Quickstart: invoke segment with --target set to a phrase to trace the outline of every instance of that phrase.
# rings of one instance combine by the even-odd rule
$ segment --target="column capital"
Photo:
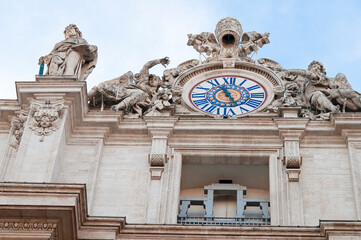
[[[148,131],[149,136],[153,139],[153,138],[157,138],[161,139],[164,138],[166,139],[172,135],[173,129],[178,119],[177,117],[168,117],[156,118],[144,116],[144,120],[146,123]]]

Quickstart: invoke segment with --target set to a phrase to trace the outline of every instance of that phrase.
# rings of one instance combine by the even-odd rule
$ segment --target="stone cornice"
[[[30,236],[38,237],[38,239],[55,236],[59,239],[128,239],[167,239],[177,237],[177,239],[195,239],[199,238],[216,239],[247,237],[247,239],[258,239],[262,236],[266,236],[270,239],[288,239],[292,238],[325,240],[330,236],[339,236],[343,235],[354,236],[361,236],[361,221],[320,221],[320,226],[310,227],[268,226],[243,226],[239,227],[227,226],[199,226],[142,224],[132,225],[125,224],[125,218],[109,217],[92,217],[87,215],[85,186],[78,184],[14,183],[0,183],[0,210],[2,214],[0,222],[0,236],[6,236],[10,234],[21,237]],[[17,211],[24,211],[20,219]],[[66,230],[73,232],[72,238]],[[54,209],[59,215],[52,215]],[[40,212],[47,211],[45,215]],[[38,214],[43,216],[40,220]],[[65,215],[66,211],[71,214]]]
[[[361,236],[361,221],[321,221],[319,226],[310,227],[273,226],[243,226],[239,227],[225,226],[193,226],[171,225],[126,225],[122,232],[124,238],[131,239],[135,239],[141,236],[142,239],[152,239],[150,238],[165,239],[173,238],[182,239],[226,239],[239,239],[239,237],[244,237],[248,239],[262,239],[265,235],[269,239],[286,240],[296,238],[298,239],[325,240],[333,234],[340,236]],[[351,230],[354,233],[350,233]]]
[[[39,219],[39,213],[42,217],[42,224],[49,222],[53,224],[57,222],[63,222],[57,228],[59,239],[85,239],[80,236],[86,236],[90,231],[95,236],[103,236],[102,239],[115,239],[110,237],[118,235],[125,224],[125,217],[98,217],[88,216],[85,185],[79,184],[27,183],[0,183],[0,206],[1,218],[12,219],[12,227],[16,223],[20,224],[24,219],[28,222],[37,222],[34,220]],[[18,211],[25,211],[20,219]],[[3,234],[0,221],[0,236]],[[44,230],[49,232],[49,224]],[[12,231],[16,233],[18,230],[14,227]],[[34,230],[38,231],[38,227]]]
[[[247,71],[255,73],[261,75],[267,79],[271,82],[274,87],[278,86],[283,87],[283,84],[279,77],[273,72],[268,69],[261,66],[253,63],[237,61],[236,63],[235,61],[235,67],[234,69]],[[220,62],[209,63],[194,67],[183,73],[178,77],[174,84],[176,86],[184,86],[187,81],[196,76],[203,73],[217,70],[221,70],[224,68],[223,64],[224,63],[220,61]]]
[[[38,78],[36,82],[16,82],[18,100],[0,100],[0,119],[2,132],[6,133],[10,128],[9,121],[9,117],[18,115],[20,110],[28,108],[32,99],[43,99],[50,98],[57,99],[61,98],[65,99],[65,107],[69,109],[69,120],[67,120],[67,141],[71,143],[71,139],[103,139],[105,143],[116,144],[116,138],[111,138],[107,140],[110,136],[122,135],[137,136],[137,139],[143,139],[152,132],[156,134],[157,128],[160,130],[159,134],[168,132],[173,137],[190,134],[194,135],[199,134],[207,134],[211,135],[220,134],[224,136],[239,135],[258,136],[275,136],[290,130],[304,130],[304,136],[342,136],[345,129],[358,129],[361,123],[361,113],[349,113],[333,114],[330,121],[311,121],[305,118],[283,118],[274,113],[261,112],[237,119],[215,119],[211,117],[200,114],[190,113],[188,115],[162,116],[147,117],[136,119],[123,119],[118,112],[113,112],[108,110],[102,111],[91,109],[89,112],[87,101],[86,82],[78,82],[71,79],[56,79],[59,81],[53,81],[53,79],[42,78]],[[134,144],[146,145],[149,143],[136,141]],[[154,125],[156,122],[158,126]]]

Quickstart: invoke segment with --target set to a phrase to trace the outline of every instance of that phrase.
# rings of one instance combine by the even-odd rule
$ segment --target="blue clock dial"
[[[236,116],[248,114],[260,108],[266,100],[267,94],[264,87],[256,81],[251,79],[238,76],[221,76],[206,80],[205,80],[197,84],[191,91],[189,96],[192,103],[196,108],[208,114],[226,116]]]

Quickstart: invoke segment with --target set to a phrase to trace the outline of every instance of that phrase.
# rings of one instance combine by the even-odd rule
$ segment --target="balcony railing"
[[[233,218],[221,217],[215,217],[212,219],[207,219],[200,217],[188,217],[186,218],[178,218],[178,224],[189,225],[219,225],[224,226],[228,225],[233,226],[243,226],[241,225],[255,226],[270,225],[270,218],[266,219],[260,218],[261,217],[249,218],[249,217],[242,219]]]
[[[246,193],[246,188],[237,184],[211,184],[213,185],[206,186],[204,191],[207,195],[207,197],[180,197],[180,212],[178,215],[178,223],[181,224],[204,225],[270,225],[270,216],[269,212],[270,202],[268,199],[257,199],[243,198]],[[214,195],[217,194],[237,194],[237,209],[234,218],[222,217],[213,216],[213,209]],[[198,206],[203,206],[204,210],[204,214],[201,216],[195,216],[188,212],[190,206]],[[247,211],[251,209],[254,211]]]

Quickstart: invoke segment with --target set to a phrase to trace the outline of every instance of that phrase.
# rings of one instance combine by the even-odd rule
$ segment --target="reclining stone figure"
[[[153,74],[149,74],[149,69],[156,65],[161,64],[166,67],[169,63],[168,57],[163,58],[150,61],[145,64],[140,72],[134,75],[130,71],[120,77],[101,83],[97,86],[92,88],[88,94],[88,98],[91,105],[95,106],[102,102],[106,104],[113,104],[110,109],[113,111],[122,111],[127,114],[136,113],[140,118],[149,107],[153,96],[156,95],[157,90],[161,84],[161,78]]]

